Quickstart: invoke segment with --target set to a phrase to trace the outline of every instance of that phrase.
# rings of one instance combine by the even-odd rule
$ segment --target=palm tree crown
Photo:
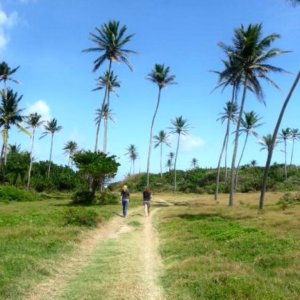
[[[18,70],[19,66],[13,69],[10,68],[6,62],[2,62],[0,65],[0,82],[3,81],[4,83],[4,87],[6,90],[6,85],[7,81],[11,81],[15,83],[17,83],[19,82],[10,76],[15,73]]]
[[[170,69],[170,67],[165,67],[164,64],[155,64],[154,69],[148,74],[147,79],[148,79],[158,85],[159,89],[161,89],[165,87],[170,84],[175,84],[175,80],[176,76],[174,75],[169,75]]]

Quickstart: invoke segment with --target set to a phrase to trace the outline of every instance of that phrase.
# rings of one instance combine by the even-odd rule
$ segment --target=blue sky
[[[97,53],[82,53],[82,50],[94,46],[88,35],[109,20],[119,20],[121,24],[127,26],[129,34],[135,34],[127,48],[137,51],[138,55],[131,55],[129,59],[134,69],[133,73],[123,64],[114,64],[113,69],[122,83],[117,96],[112,96],[111,102],[114,115],[114,123],[109,123],[108,151],[117,156],[121,165],[118,175],[119,180],[130,170],[130,162],[125,155],[127,147],[132,143],[137,147],[139,155],[135,168],[136,172],[145,172],[150,124],[157,98],[157,87],[145,78],[156,62],[170,66],[171,74],[176,75],[176,84],[162,90],[162,98],[154,128],[154,135],[161,130],[169,131],[170,120],[181,115],[191,124],[190,134],[182,139],[178,161],[178,169],[190,169],[192,157],[198,159],[200,167],[216,167],[225,129],[216,119],[230,97],[230,91],[213,90],[217,83],[217,76],[209,70],[221,70],[224,55],[217,45],[220,41],[230,45],[234,28],[252,23],[263,23],[263,34],[279,33],[281,37],[272,46],[293,51],[269,62],[274,65],[282,67],[292,73],[271,75],[282,90],[277,90],[264,83],[266,106],[258,102],[253,95],[248,94],[245,111],[254,110],[262,118],[263,126],[256,130],[262,136],[272,132],[283,101],[300,66],[300,6],[294,7],[284,0],[223,1],[175,0],[75,0],[0,0],[0,59],[13,67],[21,65],[15,76],[21,83],[17,85],[11,85],[23,98],[20,106],[28,112],[40,112],[46,120],[55,117],[64,129],[55,136],[53,159],[57,164],[68,164],[62,149],[67,141],[75,140],[80,148],[93,149],[95,138],[95,110],[99,107],[103,97],[102,91],[94,92],[90,91],[96,86],[96,78],[106,70],[106,64],[96,73],[91,72]],[[281,127],[300,128],[299,110],[300,88],[298,87],[288,107]],[[257,140],[251,136],[242,164],[248,163],[254,159],[261,165],[265,164],[266,152],[261,150]],[[45,160],[49,158],[50,136],[36,141],[34,157],[38,160]],[[13,129],[10,135],[10,144],[21,144],[22,149],[30,150],[30,138]],[[151,172],[159,172],[159,149],[153,149],[151,161]],[[273,161],[284,162],[281,144],[274,153]],[[294,163],[300,164],[300,141],[295,148]],[[168,153],[175,150],[175,137],[172,137],[172,148],[164,148],[164,163]],[[37,134],[42,133],[42,127]]]

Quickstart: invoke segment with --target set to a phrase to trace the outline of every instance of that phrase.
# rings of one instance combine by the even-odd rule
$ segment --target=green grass
[[[35,284],[51,274],[56,266],[56,264],[60,259],[65,258],[70,254],[89,228],[85,226],[66,225],[66,214],[70,209],[69,200],[43,200],[45,201],[0,203],[0,294],[2,299],[21,299]],[[85,209],[94,210],[101,219],[107,220],[120,211],[120,205],[105,205],[107,206],[76,207],[76,209]]]
[[[217,205],[202,198],[197,200],[193,199],[191,207],[175,207],[163,209],[156,219],[161,242],[160,251],[165,267],[165,273],[161,279],[168,299],[281,299],[299,299],[300,291],[300,221],[298,217],[300,213],[299,206],[287,212],[280,211],[275,205],[269,205],[262,215],[245,204],[230,208],[222,204]]]

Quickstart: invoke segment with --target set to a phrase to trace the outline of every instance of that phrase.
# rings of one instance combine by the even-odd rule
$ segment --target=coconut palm
[[[129,174],[133,173],[134,175],[135,171],[135,162],[138,157],[138,154],[137,149],[135,145],[131,144],[126,150],[127,150],[126,155],[128,155],[129,158],[131,162],[131,165]]]
[[[26,117],[26,122],[32,130],[31,133],[31,143],[30,158],[30,162],[28,171],[27,186],[27,190],[30,186],[31,174],[32,170],[33,156],[34,142],[36,129],[42,125],[43,123],[43,121],[41,121],[41,115],[35,112],[36,113],[31,113],[30,115]]]
[[[191,166],[193,169],[197,169],[199,167],[199,163],[197,159],[196,158],[192,158],[191,162]]]
[[[6,62],[2,62],[0,65],[0,82],[3,81],[4,87],[5,92],[7,89],[7,81],[11,81],[15,83],[19,83],[17,80],[10,76],[13,74],[19,69],[19,66],[13,69],[10,68]]]
[[[287,106],[300,80],[300,71],[299,71],[284,102],[282,107],[273,132],[272,141],[266,162],[264,170],[263,178],[261,188],[261,190],[259,202],[259,209],[263,209],[267,182],[268,175],[271,163],[274,148],[275,148],[277,136],[282,119]]]
[[[237,165],[236,174],[236,184],[235,184],[237,187],[238,179],[238,173],[240,166],[244,153],[248,140],[249,136],[252,135],[255,137],[259,136],[255,130],[255,129],[261,126],[262,124],[263,123],[258,123],[262,118],[257,115],[254,111],[249,111],[251,112],[244,112],[244,118],[241,119],[241,123],[240,134],[245,133],[245,138],[240,157]]]
[[[291,129],[291,133],[290,137],[292,141],[292,148],[290,161],[290,165],[292,165],[294,151],[294,147],[295,141],[300,139],[300,136],[299,129]]]
[[[285,179],[287,179],[287,142],[291,137],[291,129],[289,128],[285,128],[287,129],[282,129],[280,134],[279,135],[279,139],[283,141],[284,145],[284,151],[283,149],[284,155],[284,161],[285,161],[284,165],[284,169]]]
[[[2,132],[3,145],[2,147],[0,163],[4,161],[4,165],[6,165],[7,159],[8,147],[9,135],[9,131],[12,125],[16,125],[18,129],[28,134],[27,130],[20,125],[23,120],[23,116],[21,114],[23,110],[18,107],[21,100],[23,96],[18,96],[17,91],[16,93],[11,89],[8,88],[7,90],[2,90],[0,93],[1,98],[0,113],[0,128],[2,128],[1,132]]]
[[[168,159],[166,165],[168,167],[169,171],[170,172],[173,165],[173,160],[175,155],[174,152],[169,152],[168,157]]]
[[[237,117],[237,113],[238,107],[235,102],[229,100],[224,108],[224,112],[218,120],[222,120],[221,121],[223,124],[226,119],[227,121],[226,130],[220,155],[219,157],[217,171],[216,181],[216,185],[214,198],[216,201],[218,196],[219,182],[221,166],[221,163],[224,151],[225,151],[225,178],[227,178],[227,150],[229,138],[230,129],[231,121],[232,123],[236,122]]]
[[[51,136],[50,152],[49,157],[49,162],[47,174],[47,178],[51,177],[50,176],[51,167],[52,159],[53,141],[55,133],[59,132],[62,128],[62,126],[57,125],[57,121],[54,117],[52,120],[46,122],[46,123],[44,126],[45,131],[44,132],[40,138],[40,139],[50,134]]]
[[[284,70],[266,63],[269,59],[286,52],[276,48],[272,49],[269,49],[272,43],[279,38],[279,35],[274,33],[262,38],[262,24],[251,24],[246,28],[243,26],[234,30],[233,46],[227,46],[224,44],[219,44],[224,50],[227,55],[236,63],[237,67],[234,74],[234,78],[238,78],[243,87],[243,90],[239,114],[236,127],[235,139],[231,167],[231,181],[229,201],[229,205],[233,206],[233,196],[235,189],[235,183],[236,171],[235,167],[238,148],[238,141],[242,116],[247,93],[247,89],[251,91],[264,103],[263,98],[263,91],[259,79],[263,79],[274,86],[279,87],[267,76],[271,72],[281,72]]]
[[[100,90],[104,88],[105,88],[105,92],[103,100],[101,105],[101,109],[99,109],[100,112],[100,110],[104,111],[109,108],[110,95],[113,91],[115,94],[115,88],[120,87],[120,83],[118,80],[118,76],[113,73],[115,72],[111,71],[111,72],[106,71],[103,76],[100,76],[97,81],[97,87],[92,91]],[[100,114],[97,119],[95,148],[95,153],[98,149],[98,140],[101,122],[103,116]],[[103,139],[103,143],[105,143],[105,139]],[[107,105],[107,107],[104,106]],[[106,126],[107,128],[107,123]]]
[[[147,165],[147,186],[149,186],[149,177],[150,163],[151,155],[152,143],[153,135],[152,133],[155,120],[159,106],[160,102],[161,94],[161,90],[167,86],[171,84],[175,84],[175,75],[169,75],[170,69],[169,67],[165,67],[164,64],[155,64],[154,69],[148,74],[147,79],[151,81],[157,85],[158,87],[158,96],[157,101],[150,128],[150,135],[148,152]]]
[[[272,144],[272,135],[270,134],[266,134],[268,135],[263,136],[260,142],[258,143],[261,145],[261,149],[259,150],[267,150],[269,152],[271,150]],[[276,145],[278,144],[278,140],[276,140]]]
[[[67,142],[66,143],[63,149],[65,154],[68,156],[68,166],[72,165],[71,164],[71,160],[73,156],[78,149],[78,146],[76,142],[71,140]]]
[[[165,146],[170,146],[170,144],[168,140],[169,139],[169,135],[163,130],[160,130],[157,136],[156,134],[153,138],[155,141],[154,148],[158,148],[156,147],[160,146],[160,175],[162,178],[162,160],[163,148],[163,144],[167,145]]]
[[[187,135],[190,127],[187,120],[180,116],[181,117],[177,117],[173,120],[171,120],[171,124],[174,125],[169,129],[171,129],[171,133],[174,133],[178,135],[177,140],[177,144],[175,157],[174,164],[174,191],[176,192],[177,187],[176,176],[176,167],[179,149],[180,139],[181,135]]]

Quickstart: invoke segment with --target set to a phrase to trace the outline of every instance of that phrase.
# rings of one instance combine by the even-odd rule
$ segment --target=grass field
[[[258,194],[238,194],[236,204],[232,209],[227,206],[227,196],[221,196],[218,205],[213,201],[211,196],[190,196],[189,201],[186,195],[178,195],[174,197],[167,194],[164,198],[176,205],[161,210],[156,219],[156,225],[158,229],[160,238],[160,251],[165,267],[165,273],[161,280],[168,299],[300,299],[300,205],[292,206],[283,210],[276,204],[281,196],[280,192],[276,194],[268,194],[266,209],[258,214],[257,207]]]
[[[47,200],[30,202],[0,202],[0,299],[20,299],[38,282],[50,275],[56,267],[57,262],[63,259],[67,259],[80,241],[87,233],[94,229],[90,227],[66,224],[66,214],[73,210],[82,210],[95,211],[99,217],[98,219],[104,221],[121,212],[120,205],[111,205],[73,208],[69,206],[70,200],[66,199],[51,199]],[[131,206],[139,204],[138,200],[132,201]]]

